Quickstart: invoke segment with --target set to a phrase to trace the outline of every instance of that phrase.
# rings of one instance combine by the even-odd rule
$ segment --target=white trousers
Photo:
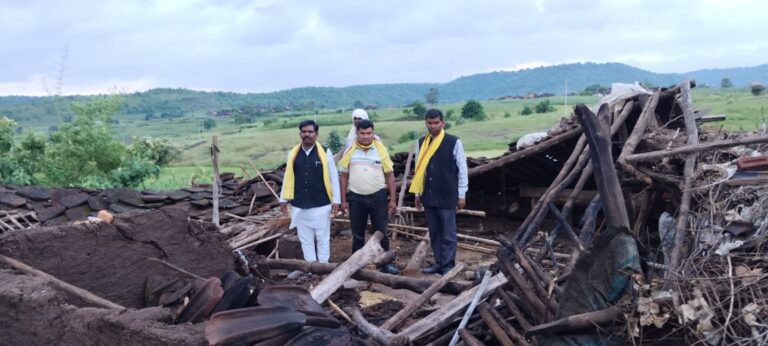
[[[330,253],[330,222],[331,204],[315,208],[303,209],[297,207],[291,206],[291,223],[290,228],[296,227],[299,239],[301,243],[303,253],[305,261],[317,261],[325,263],[329,263]],[[315,243],[317,246],[317,251],[315,251]]]

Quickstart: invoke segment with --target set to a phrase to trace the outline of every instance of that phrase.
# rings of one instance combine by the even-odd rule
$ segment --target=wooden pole
[[[485,302],[480,304],[478,308],[481,317],[484,322],[491,332],[499,342],[503,346],[511,346],[516,345],[510,338],[499,323],[490,312],[493,309]]]
[[[85,301],[98,306],[110,309],[126,310],[126,308],[120,305],[98,296],[88,291],[65,282],[49,274],[39,270],[15,259],[0,254],[0,259],[7,263],[13,267],[26,273],[40,277],[45,280],[69,293],[70,293],[84,300]]]
[[[660,158],[674,155],[689,154],[713,149],[733,147],[735,146],[757,144],[768,143],[768,135],[758,135],[734,139],[692,144],[691,143],[672,149],[655,151],[629,155],[624,159],[628,162],[632,162],[651,161]]]
[[[485,211],[481,211],[464,209],[461,209],[456,211],[457,216],[458,215],[463,215],[481,217],[483,218],[487,216]],[[398,207],[398,211],[401,211],[413,213],[423,213],[424,211],[423,209],[421,210],[416,209],[418,208],[410,207]]]
[[[462,262],[457,265],[430,286],[427,290],[411,301],[403,308],[381,325],[381,329],[392,331],[395,331],[406,319],[412,313],[421,306],[457,275],[463,271],[465,266]]]
[[[417,338],[433,328],[441,329],[446,327],[450,322],[452,317],[470,304],[474,296],[480,291],[482,295],[486,295],[491,291],[507,283],[507,281],[503,274],[499,273],[493,277],[483,290],[478,286],[464,291],[454,299],[444,304],[437,310],[413,324],[398,333],[398,335],[407,337],[411,340],[416,340]]]
[[[396,289],[406,289],[417,293],[421,293],[427,290],[437,280],[425,279],[420,279],[388,274],[373,270],[360,269],[351,277],[357,280],[375,282]],[[267,261],[267,265],[272,269],[301,270],[299,271],[323,275],[332,272],[340,265],[336,263],[331,263],[309,262],[301,260],[291,259],[272,259]],[[458,295],[472,286],[458,282],[448,282],[439,292],[452,295]]]
[[[401,273],[405,276],[414,276],[420,272],[425,260],[428,253],[429,244],[427,240],[422,240],[416,248],[413,253],[409,261]]]
[[[581,128],[574,128],[554,137],[527,148],[512,153],[487,164],[472,168],[468,170],[468,176],[472,177],[483,174],[487,172],[515,161],[545,151],[554,146],[571,139],[581,134],[582,133]]]
[[[219,158],[218,137],[213,135],[212,139],[211,154],[214,174],[213,177],[213,208],[212,213],[213,223],[218,227],[220,227],[219,209],[220,180],[219,171]]]
[[[340,265],[330,274],[323,279],[311,292],[312,297],[321,304],[343,284],[345,280],[351,276],[360,269],[372,263],[380,263],[385,262],[395,256],[393,252],[385,252],[382,248],[380,242],[383,236],[380,231],[376,231],[369,239],[363,247],[354,253],[344,262]]]
[[[486,270],[482,280],[477,291],[476,291],[470,304],[462,319],[456,332],[449,343],[449,346],[455,346],[458,341],[458,330],[464,328],[469,320],[486,289],[490,280],[491,276],[491,272],[488,270]]]
[[[687,247],[688,217],[690,210],[692,191],[691,187],[696,163],[697,153],[687,153],[683,171],[683,181],[681,202],[675,228],[674,244],[670,257],[669,269],[666,274],[667,279],[671,278],[680,265],[682,258],[686,256],[688,251]],[[687,136],[687,145],[694,146],[698,144],[698,129],[694,117],[690,81],[686,80],[681,84],[682,104]],[[665,286],[671,285],[671,281],[666,281]]]
[[[621,311],[613,306],[608,308],[590,312],[574,315],[551,322],[533,327],[526,332],[526,335],[537,335],[568,331],[573,331],[588,328],[592,328],[610,323],[621,317]]]
[[[652,182],[647,176],[640,172],[633,166],[627,163],[626,156],[633,154],[639,142],[645,134],[645,130],[651,121],[656,121],[655,113],[661,93],[657,90],[648,100],[644,106],[643,110],[634,126],[633,130],[629,137],[623,146],[617,161],[624,171],[637,177],[651,186]]]

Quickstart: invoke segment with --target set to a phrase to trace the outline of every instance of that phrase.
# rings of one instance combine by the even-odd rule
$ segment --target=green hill
[[[341,87],[305,87],[266,93],[203,92],[184,89],[161,88],[125,95],[123,108],[117,120],[131,120],[185,117],[191,115],[202,116],[225,110],[242,109],[258,115],[291,110],[308,111],[316,109],[350,109],[355,104],[376,107],[401,107],[414,101],[422,101],[430,88],[438,88],[440,103],[455,103],[473,99],[483,100],[522,95],[532,92],[564,95],[566,79],[569,93],[582,91],[588,85],[599,84],[607,86],[615,82],[631,83],[636,82],[662,86],[677,84],[686,76],[697,80],[701,84],[718,87],[722,78],[730,78],[735,87],[745,87],[752,81],[768,82],[768,64],[752,67],[704,70],[675,74],[659,74],[618,63],[578,63],[535,68],[511,72],[505,71],[477,74],[461,77],[447,83],[376,84]],[[70,115],[69,104],[74,101],[85,100],[88,96],[44,97],[6,96],[0,98],[0,116],[6,116],[15,120],[26,129],[44,130],[59,123],[62,119]]]

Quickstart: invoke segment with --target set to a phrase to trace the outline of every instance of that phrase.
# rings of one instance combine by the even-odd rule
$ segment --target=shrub
[[[419,138],[419,134],[416,130],[412,130],[410,131],[405,133],[398,138],[398,143],[403,143],[415,140]]]
[[[480,102],[474,100],[470,100],[462,106],[461,114],[463,118],[478,120],[482,120],[486,118],[486,115]]]
[[[537,113],[546,113],[554,111],[555,109],[554,107],[549,100],[545,100],[538,103],[535,107],[536,114]]]

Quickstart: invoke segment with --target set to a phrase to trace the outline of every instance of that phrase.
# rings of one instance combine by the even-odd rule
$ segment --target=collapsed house
[[[333,256],[330,264],[303,262],[296,237],[288,230],[286,219],[275,210],[283,168],[237,180],[232,173],[221,175],[221,196],[205,185],[178,191],[154,191],[23,188],[6,187],[0,194],[0,202],[8,207],[1,220],[0,251],[6,264],[0,270],[0,338],[18,344],[91,340],[95,343],[159,344],[447,344],[460,339],[466,344],[646,344],[737,343],[766,338],[762,253],[768,225],[768,158],[762,155],[768,135],[731,134],[698,127],[701,123],[723,118],[694,112],[688,82],[650,92],[633,87],[609,95],[594,110],[579,104],[570,119],[564,119],[538,142],[526,147],[515,145],[501,158],[470,160],[469,210],[458,211],[465,225],[486,214],[502,218],[510,231],[488,236],[459,229],[459,263],[469,252],[481,255],[441,277],[423,277],[417,272],[429,255],[423,220],[400,193],[399,212],[391,225],[392,237],[400,237],[402,277],[382,273],[368,268],[393,259],[394,253],[381,250],[377,232],[358,253]],[[389,289],[410,292],[398,304],[383,302],[363,307],[362,298]],[[394,155],[399,190],[407,188],[412,159],[406,154]],[[90,219],[99,209],[117,214],[114,219]],[[344,218],[334,219],[337,230],[347,227]],[[223,226],[219,229],[208,222],[218,217]]]

